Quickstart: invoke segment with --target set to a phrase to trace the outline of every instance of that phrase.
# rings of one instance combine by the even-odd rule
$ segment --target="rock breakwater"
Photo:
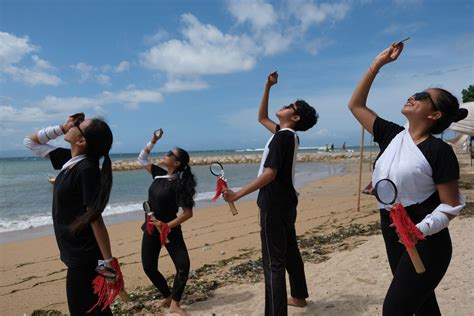
[[[203,165],[208,165],[215,161],[217,161],[223,164],[237,164],[260,163],[261,158],[261,154],[235,154],[237,155],[214,156],[196,156],[190,158],[190,166]],[[299,153],[297,156],[297,162],[316,162],[335,163],[350,159],[359,159],[359,154],[352,152],[343,152],[339,153]],[[112,162],[112,169],[115,171],[124,171],[140,169],[143,168],[138,164],[137,160],[120,160]],[[376,157],[376,153],[364,153],[364,161],[372,160]],[[161,160],[153,160],[153,162],[159,164]]]

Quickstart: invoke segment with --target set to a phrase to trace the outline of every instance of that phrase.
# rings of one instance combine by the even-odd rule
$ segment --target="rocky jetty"
[[[203,165],[208,165],[213,162],[217,161],[223,164],[237,164],[260,163],[261,157],[261,153],[257,154],[242,154],[219,156],[201,156],[191,157],[190,162],[190,166]],[[320,153],[299,153],[297,157],[298,162],[317,162],[334,163],[349,159],[359,159],[359,153],[351,152],[324,152]],[[112,163],[112,169],[115,171],[124,171],[140,169],[141,167],[136,160],[119,160]],[[364,153],[364,161],[367,161],[375,159],[377,153]],[[161,160],[156,160],[153,162],[159,164]]]

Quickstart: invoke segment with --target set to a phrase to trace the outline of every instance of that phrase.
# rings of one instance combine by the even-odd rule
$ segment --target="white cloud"
[[[415,5],[417,6],[422,4],[423,0],[393,0],[393,1],[396,5],[406,7]]]
[[[229,0],[228,3],[228,8],[231,14],[236,18],[239,23],[249,22],[254,29],[258,30],[270,27],[277,22],[277,16],[271,4],[267,3],[263,0]]]
[[[58,114],[53,111],[48,113],[45,109],[38,107],[31,107],[17,108],[10,105],[2,105],[0,108],[0,121],[3,124],[7,122],[25,122],[46,121],[51,119],[58,118]]]
[[[0,66],[2,67],[13,64],[18,62],[25,56],[32,52],[38,50],[35,46],[31,44],[27,36],[21,38],[5,32],[0,32]]]
[[[114,71],[118,73],[120,73],[129,70],[130,66],[130,63],[126,61],[122,61],[115,67]]]
[[[55,75],[47,72],[54,70],[54,67],[48,62],[35,55],[31,57],[34,64],[33,68],[22,67],[15,65],[22,61],[27,55],[38,50],[38,48],[31,44],[28,37],[18,37],[9,33],[4,32],[0,32],[0,73],[6,74],[15,81],[22,82],[31,85],[58,85],[62,82],[60,78]]]
[[[162,71],[175,76],[180,75],[194,75],[225,74],[252,69],[256,62],[257,48],[251,38],[245,35],[232,35],[223,33],[213,25],[201,23],[196,17],[190,14],[185,14],[181,16],[184,26],[182,33],[184,39],[180,40],[174,39],[158,44],[141,54],[141,61],[142,65],[150,69]]]
[[[305,31],[313,25],[318,25],[326,21],[333,22],[344,19],[350,9],[350,5],[344,2],[332,3],[322,3],[319,5],[310,0],[288,0],[287,4],[290,15],[299,20],[300,26],[303,31]]]
[[[169,36],[167,32],[163,30],[160,30],[155,33],[154,34],[145,36],[144,41],[144,43],[151,46],[159,43],[165,40]]]
[[[159,91],[172,93],[175,92],[188,91],[199,90],[203,90],[208,88],[208,84],[205,82],[201,80],[188,80],[176,79],[172,79],[167,82]]]
[[[91,65],[81,62],[74,65],[69,66],[80,73],[80,78],[79,82],[83,83],[84,82],[88,80],[91,76],[94,70],[94,67]]]
[[[229,11],[236,20],[238,26],[251,26],[240,33],[226,33],[214,25],[202,23],[193,15],[188,13],[181,16],[182,27],[181,32],[181,38],[169,39],[161,29],[156,35],[153,46],[140,54],[140,64],[146,68],[163,73],[169,78],[174,78],[166,83],[162,91],[169,92],[202,89],[208,86],[202,84],[201,76],[233,73],[250,70],[254,68],[259,57],[273,55],[286,51],[298,40],[304,41],[304,34],[311,25],[326,22],[334,22],[345,18],[350,8],[346,2],[316,4],[311,0],[288,1],[287,6],[277,12],[272,5],[264,0],[251,1],[247,0],[227,1]],[[330,39],[318,39],[300,44],[314,55],[333,43]],[[189,83],[188,76],[195,77],[199,85]]]
[[[130,69],[130,63],[126,61],[121,61],[118,65],[114,66],[110,65],[104,65],[98,67],[81,62],[70,66],[73,69],[77,71],[80,75],[79,83],[83,83],[90,80],[93,80],[102,85],[111,85],[111,77],[105,73],[110,73],[112,72],[117,73],[121,73]]]
[[[387,35],[395,35],[404,36],[409,35],[414,33],[425,25],[423,22],[412,22],[414,23],[400,24],[391,24],[381,31],[382,34]]]
[[[33,69],[15,67],[10,65],[3,68],[2,72],[9,75],[16,81],[25,83],[31,85],[50,85],[57,86],[62,82],[60,78],[55,75],[39,70]]]
[[[55,70],[55,67],[54,67],[48,62],[42,59],[38,56],[33,54],[32,59],[35,65],[34,68],[40,70]]]
[[[48,96],[34,105],[20,107],[9,105],[0,105],[0,123],[13,122],[36,122],[49,121],[55,119],[61,119],[74,112],[91,110],[103,112],[102,107],[107,106],[121,104],[128,108],[135,109],[141,104],[149,103],[150,104],[162,102],[163,98],[161,92],[154,90],[149,90],[129,89],[131,90],[115,91],[116,92],[105,91],[98,95],[93,97],[68,97],[64,98],[53,96]]]
[[[104,85],[110,85],[110,77],[104,74],[100,74],[96,76],[96,79],[99,84]]]
[[[307,41],[305,46],[308,52],[313,55],[317,55],[321,50],[334,44],[334,41],[329,39],[323,38],[315,38],[317,39],[309,40]]]
[[[267,31],[259,37],[259,42],[262,44],[263,54],[269,56],[277,54],[286,51],[290,46],[294,40],[294,38],[292,35],[288,34],[285,35],[275,31]]]

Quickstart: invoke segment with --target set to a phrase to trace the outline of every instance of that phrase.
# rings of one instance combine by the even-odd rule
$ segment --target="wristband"
[[[465,205],[465,196],[461,194],[459,198],[459,205],[453,207],[447,204],[440,204],[433,212],[429,214],[420,222],[416,225],[419,230],[423,233],[423,236],[427,236],[432,235],[440,231],[445,228],[449,226],[449,217],[445,214],[449,214],[456,217]]]
[[[156,143],[154,143],[150,141],[149,141],[145,147],[146,148],[151,152],[151,151]]]
[[[101,266],[105,265],[112,262],[113,261],[113,257],[110,258],[102,260],[98,260],[98,265]]]
[[[146,166],[151,164],[151,163],[148,158],[149,156],[149,154],[143,149],[140,153],[137,159],[139,164],[143,166]]]
[[[40,143],[41,144],[45,144],[51,140],[52,140],[64,134],[63,131],[59,125],[56,126],[43,128],[37,132],[37,136]]]

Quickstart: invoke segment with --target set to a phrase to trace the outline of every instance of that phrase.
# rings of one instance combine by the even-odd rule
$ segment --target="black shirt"
[[[54,183],[52,212],[54,229],[56,238],[60,252],[61,259],[68,267],[72,267],[93,262],[101,258],[101,253],[90,225],[75,234],[71,233],[68,227],[75,219],[86,212],[87,207],[92,205],[100,190],[100,171],[98,161],[93,161],[88,159],[84,159],[76,164],[72,169],[66,169],[60,172]],[[69,149],[58,148],[48,154],[52,164],[55,169],[61,169],[64,164],[71,158],[71,153]]]
[[[439,184],[448,182],[459,179],[459,165],[455,154],[450,145],[440,139],[430,135],[427,139],[417,145],[432,168],[432,174],[434,183]],[[404,127],[377,117],[374,123],[373,128],[374,141],[378,143],[380,148],[380,156],[397,134],[404,130]],[[419,220],[413,222],[417,223],[422,220],[426,214],[431,213],[440,203],[438,192],[437,191],[426,200],[421,203],[405,208],[423,217]]]
[[[178,193],[176,190],[176,178],[157,178],[159,179],[154,179],[148,190],[148,201],[151,209],[154,213],[154,216],[159,220],[166,223],[171,221],[176,218],[180,207],[192,208],[194,205],[178,205]],[[152,177],[166,175],[167,171],[160,167],[152,163],[151,170]]]
[[[298,202],[297,195],[292,182],[292,171],[293,159],[295,148],[295,138],[294,133],[288,130],[278,131],[280,126],[277,126],[277,131],[269,145],[269,152],[264,164],[265,168],[277,169],[277,174],[274,180],[260,189],[257,200],[258,206],[262,209],[295,209]]]

